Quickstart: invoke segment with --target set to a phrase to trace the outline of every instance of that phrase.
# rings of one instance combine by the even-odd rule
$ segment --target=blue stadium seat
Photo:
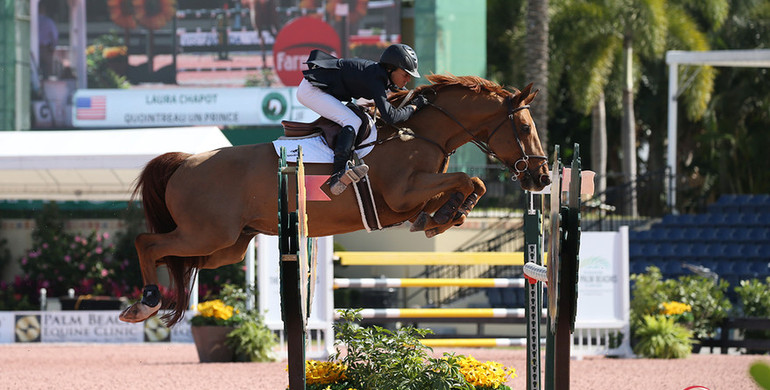
[[[632,260],[635,259],[642,258],[644,255],[643,251],[644,249],[644,244],[638,243],[629,243],[629,256]]]
[[[717,241],[723,239],[720,235],[722,232],[721,228],[709,227],[701,228],[703,233],[701,237],[701,241],[706,242],[712,242]]]
[[[755,194],[749,199],[747,203],[743,205],[747,212],[758,213],[765,213],[770,212],[770,194]]]
[[[734,274],[735,262],[734,262],[730,260],[722,260],[717,262],[716,268],[715,272],[720,275],[727,275]]]
[[[737,242],[744,243],[749,243],[752,241],[751,237],[751,233],[753,229],[745,227],[740,227],[742,228],[736,228],[734,231],[735,233],[732,239]]]
[[[770,275],[770,261],[762,260],[752,262],[751,267],[751,272],[756,275],[756,277],[763,280]]]
[[[761,242],[770,241],[770,228],[760,227],[751,228],[747,229],[748,231],[748,241],[753,242]]]

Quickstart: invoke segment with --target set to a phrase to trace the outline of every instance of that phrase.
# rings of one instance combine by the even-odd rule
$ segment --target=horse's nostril
[[[540,183],[544,186],[546,186],[550,184],[551,182],[550,176],[548,175],[541,175],[540,178]]]

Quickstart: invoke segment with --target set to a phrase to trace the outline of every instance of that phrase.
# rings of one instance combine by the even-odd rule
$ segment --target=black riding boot
[[[333,166],[334,172],[329,181],[330,188],[332,195],[339,195],[346,189],[349,184],[357,182],[365,176],[368,171],[369,167],[364,164],[356,166],[347,171],[348,162],[352,156],[353,148],[356,136],[355,130],[350,126],[344,126],[341,130],[337,137],[336,144],[334,150],[334,157]]]

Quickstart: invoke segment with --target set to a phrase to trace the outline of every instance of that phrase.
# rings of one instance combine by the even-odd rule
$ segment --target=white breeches
[[[320,115],[337,123],[342,126],[351,126],[357,134],[362,122],[358,116],[341,102],[333,96],[314,86],[309,82],[303,78],[297,90],[296,98],[302,104]]]

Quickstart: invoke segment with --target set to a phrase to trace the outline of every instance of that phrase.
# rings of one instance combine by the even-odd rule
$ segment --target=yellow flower
[[[504,383],[510,378],[516,378],[515,368],[504,367],[501,363],[488,361],[483,364],[471,356],[464,357],[459,360],[460,366],[460,371],[464,376],[467,382],[473,386],[497,388]]]
[[[216,299],[218,300],[212,300],[200,303],[197,305],[197,309],[201,316],[206,317],[212,317],[221,319],[226,320],[231,318],[234,310],[232,306],[226,305],[222,300]]]
[[[308,360],[306,363],[306,382],[308,385],[313,384],[332,384],[346,379],[346,366],[342,364],[333,362],[324,362],[313,360]]]
[[[668,302],[662,303],[663,308],[662,310],[662,314],[667,315],[677,315],[682,314],[686,312],[691,312],[692,309],[690,305],[675,301]]]

